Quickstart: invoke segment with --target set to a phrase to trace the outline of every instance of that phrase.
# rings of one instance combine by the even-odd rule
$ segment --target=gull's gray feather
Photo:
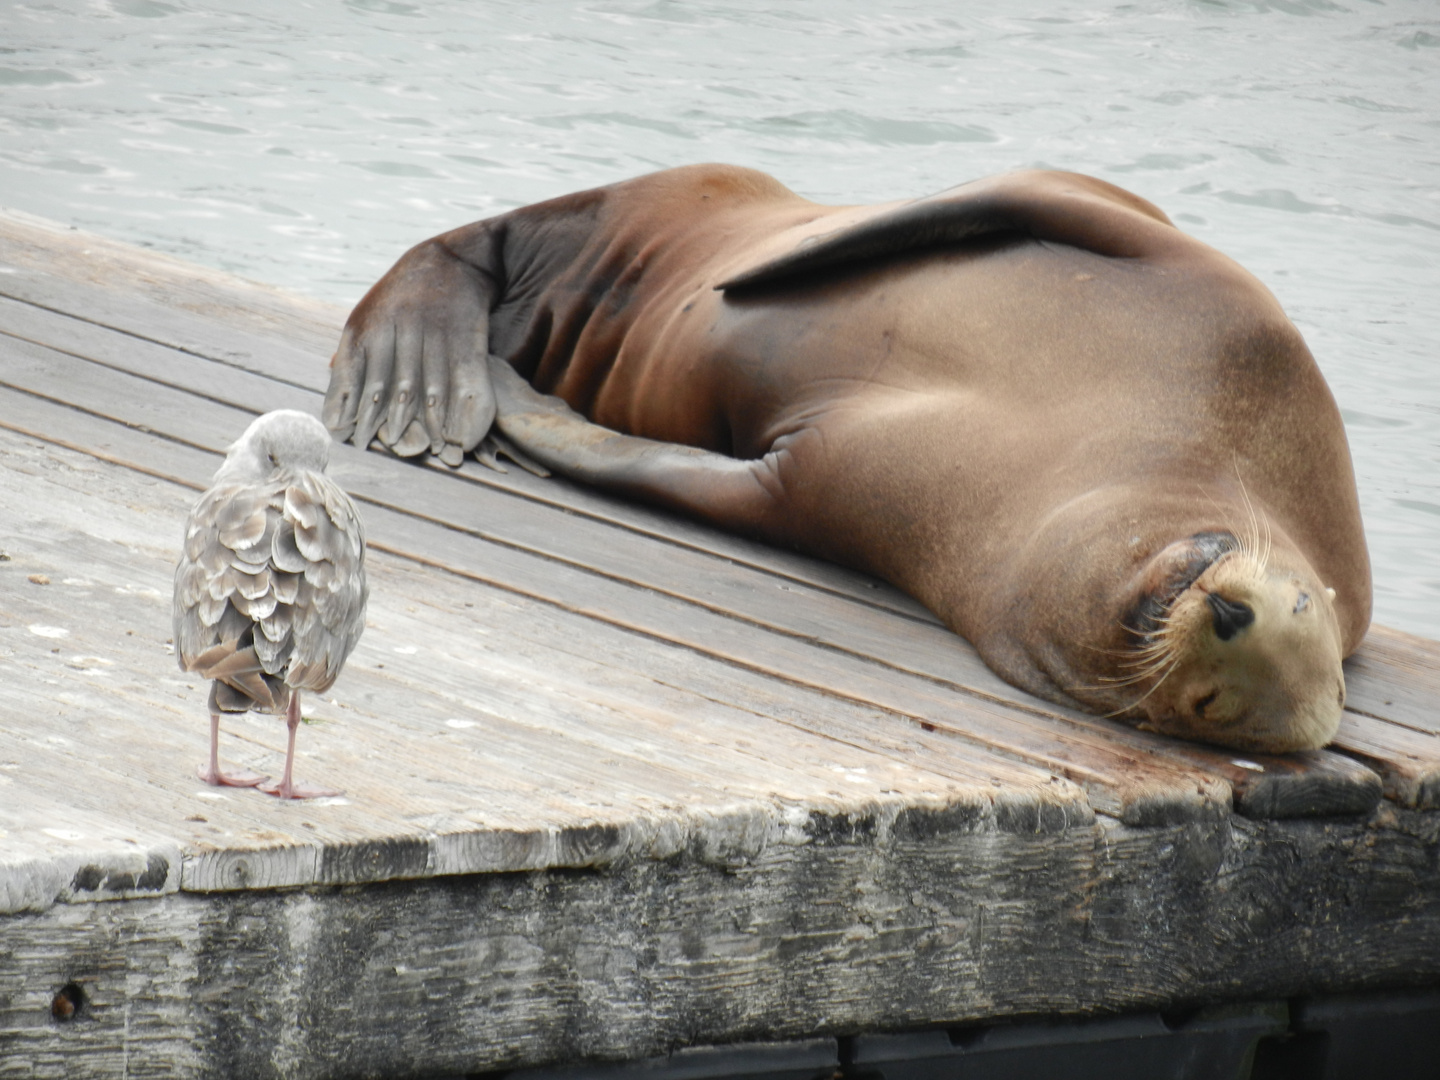
[[[230,449],[212,487],[196,502],[187,524],[174,591],[174,642],[180,667],[212,680],[211,710],[284,712],[292,690],[325,691],[332,685],[363,630],[367,591],[364,566],[364,533],[354,503],[324,472],[330,446],[328,433],[314,417],[288,410],[260,416]]]

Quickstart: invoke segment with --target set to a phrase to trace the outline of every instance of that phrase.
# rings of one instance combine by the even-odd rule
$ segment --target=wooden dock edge
[[[65,905],[6,919],[0,953],[7,993],[0,1015],[0,1074],[133,1075],[137,1060],[166,1075],[320,1076],[440,1074],[578,1060],[634,1060],[686,1045],[895,1030],[978,1019],[1184,1007],[1243,996],[1257,998],[1434,984],[1440,977],[1440,823],[1433,814],[1383,807],[1368,819],[1253,821],[1242,817],[1139,830],[1108,819],[1036,833],[969,826],[952,815],[807,821],[804,843],[774,844],[734,864],[689,850],[664,859],[623,858],[604,867],[456,876],[415,882],[164,896],[120,903]],[[52,1001],[65,986],[78,987],[83,1004],[68,1022],[52,1017]]]

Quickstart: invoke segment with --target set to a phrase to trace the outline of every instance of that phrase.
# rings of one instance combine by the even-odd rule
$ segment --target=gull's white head
[[[214,477],[215,482],[258,481],[287,470],[323,472],[328,464],[331,441],[328,431],[317,418],[296,410],[275,410],[262,415],[253,421],[227,452],[226,460]]]

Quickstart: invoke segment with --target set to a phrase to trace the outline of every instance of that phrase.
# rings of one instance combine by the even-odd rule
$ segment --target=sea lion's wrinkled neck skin
[[[476,341],[593,423],[522,388],[503,397],[499,427],[526,450],[562,473],[879,575],[926,603],[1010,682],[1058,703],[1126,716],[1160,730],[1257,750],[1320,746],[1338,723],[1339,658],[1357,647],[1370,619],[1370,575],[1350,460],[1338,410],[1306,346],[1270,292],[1232,261],[1176,229],[1157,208],[1107,183],[1071,174],[1025,173],[972,183],[927,199],[876,207],[820,207],[751,170],[697,165],[543,203],[451,232],[412,249],[355,309],[338,352],[325,417],[332,431],[366,445],[374,434],[401,453],[433,452],[454,463],[490,429],[495,400]],[[1197,536],[1268,537],[1267,560],[1182,556],[1197,572],[1177,593],[1171,560]],[[1308,602],[1287,622],[1276,614],[1303,592]]]

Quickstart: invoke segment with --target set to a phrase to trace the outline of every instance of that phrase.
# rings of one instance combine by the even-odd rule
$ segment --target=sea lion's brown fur
[[[931,198],[877,207],[819,207],[753,170],[697,165],[539,204],[445,234],[411,249],[354,310],[338,351],[325,416],[333,431],[366,445],[374,434],[403,453],[435,452],[453,463],[490,431],[498,382],[502,430],[556,470],[880,575],[925,602],[1010,682],[1054,701],[1131,718],[1171,733],[1260,750],[1320,746],[1334,734],[1344,696],[1339,660],[1359,645],[1370,615],[1369,569],[1349,455],[1338,411],[1308,349],[1269,291],[1231,260],[1176,229],[1157,208],[1104,182],[1067,173],[1020,173],[963,186]],[[590,421],[506,378],[487,379],[486,347],[538,390],[558,396]]]

